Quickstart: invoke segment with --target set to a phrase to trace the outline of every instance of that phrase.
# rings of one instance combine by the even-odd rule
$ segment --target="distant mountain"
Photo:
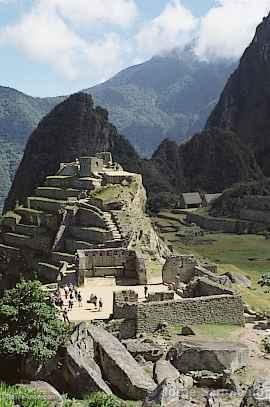
[[[5,205],[6,210],[15,206],[17,200],[22,202],[25,197],[33,194],[35,188],[43,183],[47,175],[56,173],[61,162],[69,162],[75,160],[77,156],[89,155],[93,155],[97,152],[102,151],[111,151],[116,161],[122,164],[126,168],[133,171],[140,171],[140,160],[137,154],[131,145],[123,136],[119,135],[116,129],[108,120],[108,112],[100,107],[95,108],[91,96],[84,93],[79,93],[69,97],[68,99],[56,106],[40,123],[31,135],[27,143],[23,158],[18,169]]]
[[[173,51],[163,56],[157,56],[146,62],[129,68],[122,71],[107,81],[85,91],[92,94],[97,104],[104,106],[109,112],[112,121],[117,127],[129,140],[142,156],[150,156],[164,138],[169,137],[178,142],[192,135],[203,128],[210,113],[214,107],[223,88],[229,76],[237,65],[229,61],[210,62],[199,60],[193,52],[191,47],[187,47],[183,52]]]
[[[229,80],[216,107],[210,117],[207,123],[207,128],[216,127],[235,131],[242,142],[249,146],[254,152],[258,163],[262,169],[265,175],[270,176],[270,167],[269,163],[270,157],[270,14],[257,28],[255,37],[250,45],[246,50],[241,59],[238,67]]]
[[[29,136],[33,130],[38,124],[42,117],[46,115],[52,108],[62,100],[62,98],[35,98],[27,95],[14,89],[0,86],[0,135],[5,135],[10,142],[16,142],[22,144],[22,151]]]
[[[234,64],[225,62],[211,63],[199,61],[190,48],[180,53],[175,51],[163,56],[155,57],[144,63],[124,70],[109,80],[92,88],[88,88],[85,92],[93,94],[96,104],[103,106],[109,111],[111,120],[126,137],[142,156],[150,156],[164,138],[169,137],[177,141],[181,141],[204,127],[207,117],[214,106],[226,80],[234,68]],[[0,178],[0,208],[10,186],[13,176],[13,162],[19,162],[24,150],[28,137],[38,124],[41,119],[47,114],[59,103],[63,101],[66,97],[44,98],[35,98],[13,89],[0,86],[0,140],[4,135],[6,142],[1,142],[2,160],[0,164],[0,170],[5,176]],[[14,149],[16,157],[15,161],[10,152],[10,148]]]
[[[242,143],[235,133],[225,130],[215,128],[211,128],[201,133],[197,134],[186,142],[178,146],[176,142],[167,139],[163,141],[153,156],[151,160],[144,164],[144,180],[150,197],[149,201],[152,207],[157,209],[160,207],[173,205],[181,192],[199,191],[213,193],[220,192],[232,185],[240,181],[244,182],[262,179],[263,175],[257,164],[253,153],[246,145]]]

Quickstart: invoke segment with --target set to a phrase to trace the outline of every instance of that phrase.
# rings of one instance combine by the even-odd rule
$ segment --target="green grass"
[[[228,271],[232,271],[241,274],[245,275],[251,279],[252,283],[252,289],[248,289],[243,287],[236,287],[248,304],[257,311],[265,311],[270,312],[270,295],[265,292],[267,289],[260,287],[257,283],[261,275],[270,272],[270,241],[259,235],[244,235],[213,233],[207,233],[202,237],[198,238],[196,244],[187,242],[184,242],[178,237],[174,231],[169,233],[162,233],[163,238],[173,249],[175,253],[184,254],[193,254],[201,261],[208,260],[217,264],[219,273],[223,274]],[[170,226],[172,221],[155,217],[154,221],[162,224],[162,226]]]
[[[239,326],[234,325],[220,324],[205,324],[201,325],[196,325],[190,326],[193,330],[196,335],[204,338],[222,340],[222,339],[227,340],[231,338],[234,338],[239,335],[242,330]],[[182,327],[179,323],[171,328],[171,334],[180,334]]]
[[[8,386],[4,384],[0,384],[0,407],[14,407],[19,404],[22,407],[53,407],[53,404],[48,402],[41,393],[23,387],[15,386]]]
[[[136,179],[126,186],[119,184],[108,185],[100,188],[93,192],[91,193],[91,197],[100,199],[105,203],[116,201],[117,199],[122,200],[126,193],[130,193],[134,195],[137,191],[138,187],[138,183]]]

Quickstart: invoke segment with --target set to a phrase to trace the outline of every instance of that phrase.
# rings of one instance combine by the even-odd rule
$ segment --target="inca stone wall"
[[[219,231],[225,233],[238,233],[242,234],[253,233],[264,230],[265,228],[263,224],[259,223],[242,220],[221,218],[217,218],[208,216],[204,216],[194,213],[190,213],[187,217],[188,222],[193,223],[199,226],[203,229],[214,231]]]
[[[222,295],[216,295],[178,300],[172,300],[153,302],[122,302],[121,298],[115,295],[114,299],[113,318],[128,322],[135,328],[137,334],[145,332],[150,333],[154,333],[159,326],[165,322],[172,326],[175,325],[216,324],[244,325],[244,308],[242,299],[240,295],[233,295],[226,294]]]
[[[143,332],[152,333],[158,328],[159,324],[166,322],[172,325],[190,325],[211,323],[212,324],[221,324],[244,325],[243,304],[241,297],[236,295],[217,295],[219,296],[200,297],[175,301],[139,303],[138,302],[136,323],[137,325],[137,334]]]

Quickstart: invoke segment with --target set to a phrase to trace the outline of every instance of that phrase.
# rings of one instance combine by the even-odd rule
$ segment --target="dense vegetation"
[[[59,318],[58,312],[54,306],[48,300],[38,281],[21,281],[14,289],[6,290],[0,301],[0,359],[4,365],[3,361],[10,362],[10,368],[15,367],[19,375],[23,375],[26,361],[28,357],[36,361],[43,361],[51,358],[55,356],[58,349],[65,341],[68,334],[68,330],[66,326]],[[2,368],[1,375],[2,376],[8,373]]]
[[[261,196],[270,196],[270,179],[262,177],[262,180],[256,182],[239,183],[224,191],[224,192],[220,198],[213,202],[210,212],[211,215],[216,216],[221,216],[238,217],[240,209],[244,207],[245,203],[243,199],[244,197],[256,195]]]

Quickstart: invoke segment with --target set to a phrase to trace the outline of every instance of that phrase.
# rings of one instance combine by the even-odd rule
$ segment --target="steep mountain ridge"
[[[44,182],[45,176],[56,173],[61,162],[68,162],[74,160],[77,156],[93,155],[97,152],[104,151],[111,151],[117,161],[129,170],[136,171],[140,168],[140,161],[138,155],[126,139],[119,134],[114,126],[108,122],[108,115],[107,111],[99,107],[95,108],[91,96],[83,93],[79,93],[69,97],[68,99],[58,105],[43,119],[28,140],[23,158],[18,169],[12,186],[5,204],[5,210],[15,206],[16,201],[22,202],[25,197],[31,195],[36,187]]]
[[[268,15],[258,27],[254,39],[244,53],[237,68],[228,81],[217,105],[210,116],[208,120],[206,128],[215,127],[232,130],[236,132],[243,143],[248,144],[255,154],[257,160],[265,175],[270,176],[269,158],[270,156],[270,52],[270,15]]]

